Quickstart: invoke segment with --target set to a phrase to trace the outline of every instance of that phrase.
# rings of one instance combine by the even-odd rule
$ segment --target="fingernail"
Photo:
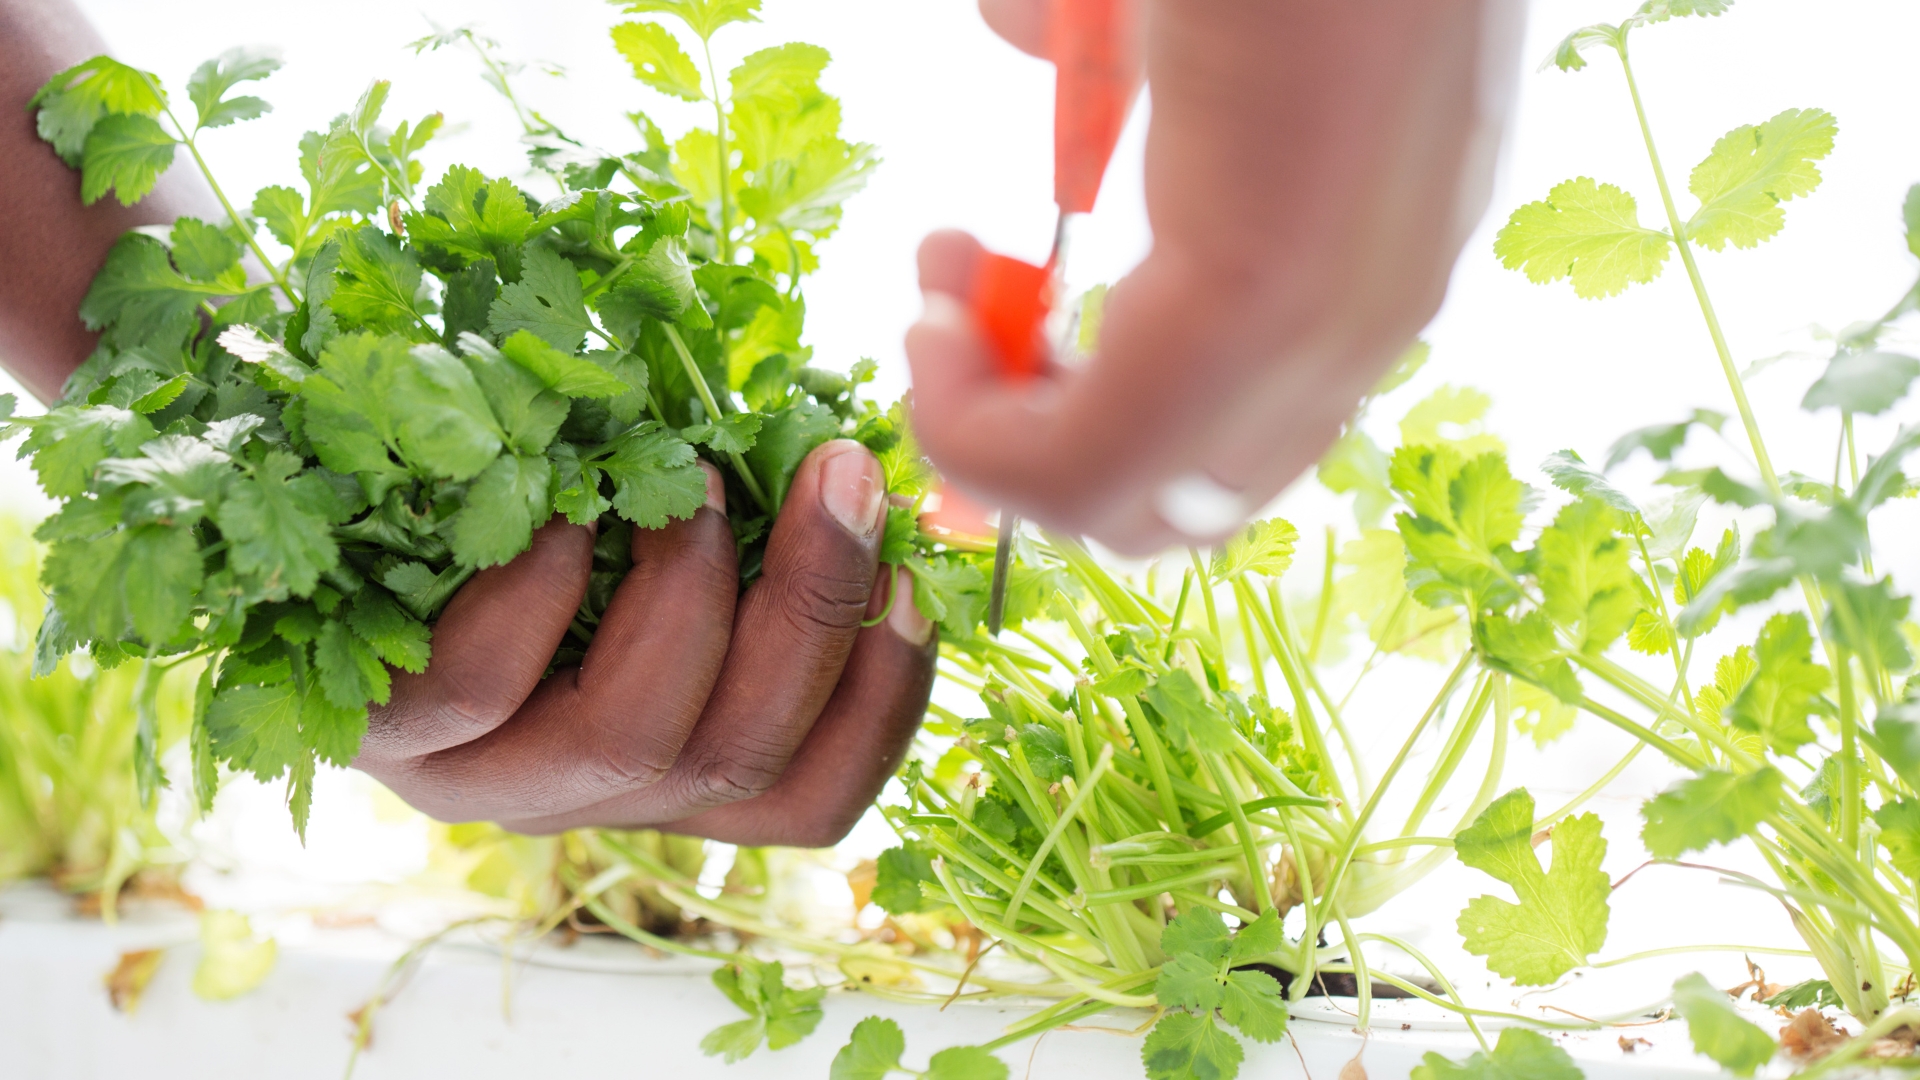
[[[919,321],[931,327],[971,332],[973,328],[972,316],[962,300],[948,293],[936,291],[923,292],[923,312]]]
[[[914,599],[913,576],[904,566],[896,570],[893,605],[888,617],[888,624],[898,636],[912,645],[923,646],[930,640],[934,625],[919,609]]]
[[[845,448],[827,459],[822,465],[821,496],[827,510],[849,533],[863,540],[871,538],[878,530],[885,493],[885,485],[877,460],[860,444],[843,440]]]
[[[726,497],[724,481],[717,467],[703,460],[699,462],[706,475],[706,491],[705,506],[725,516],[726,512]]]

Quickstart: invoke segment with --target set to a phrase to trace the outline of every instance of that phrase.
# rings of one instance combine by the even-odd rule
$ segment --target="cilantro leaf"
[[[29,455],[44,492],[55,498],[76,498],[86,491],[96,467],[108,457],[132,455],[156,433],[143,415],[110,405],[98,405],[81,408],[61,406],[32,421],[31,432],[21,451]]]
[[[383,705],[389,700],[391,691],[390,676],[374,649],[350,629],[346,621],[328,618],[324,623],[314,643],[314,669],[318,676],[318,685],[330,703],[342,709],[363,709],[370,700]]]
[[[1609,471],[1628,458],[1637,450],[1645,449],[1654,461],[1668,462],[1685,442],[1693,427],[1700,426],[1718,432],[1728,419],[1724,414],[1704,409],[1695,409],[1689,418],[1678,423],[1653,425],[1636,429],[1620,437],[1609,447],[1604,469]]]
[[[1732,701],[1727,719],[1736,727],[1761,734],[1776,752],[1790,755],[1815,738],[1806,720],[1824,705],[1818,698],[1831,682],[1827,668],[1812,662],[1812,636],[1804,613],[1777,613],[1764,624],[1753,650],[1759,669]]]
[[[188,95],[198,111],[196,129],[215,128],[258,117],[271,111],[271,106],[261,98],[250,96],[227,98],[226,93],[241,82],[263,80],[283,65],[277,56],[262,50],[237,47],[201,64],[187,82]]]
[[[193,218],[181,218],[175,221],[170,233],[171,258],[182,274],[196,281],[212,282],[237,265],[241,253],[239,245],[228,232]]]
[[[1750,1076],[1774,1056],[1776,1045],[1772,1037],[1741,1015],[1727,995],[1709,984],[1698,972],[1681,977],[1673,986],[1674,1008],[1688,1024],[1688,1033],[1695,1051],[1706,1056],[1738,1076]]]
[[[367,642],[382,660],[402,670],[417,674],[425,671],[430,656],[429,629],[406,612],[390,593],[378,587],[364,586],[355,595],[347,620],[354,633]]]
[[[1160,1005],[1169,1008],[1183,1008],[1204,1012],[1210,1012],[1221,1007],[1223,992],[1217,964],[1193,953],[1184,952],[1171,955],[1161,968],[1155,986],[1156,997]]]
[[[414,242],[436,247],[470,261],[487,259],[504,268],[521,267],[521,246],[535,228],[536,219],[518,188],[507,178],[489,179],[477,169],[455,164],[427,193],[423,211],[406,215],[407,232]]]
[[[1713,843],[1730,843],[1750,831],[1780,806],[1783,777],[1768,765],[1747,775],[1714,770],[1680,781],[1644,804],[1640,810],[1646,823],[1641,834],[1648,851],[1658,858],[1676,858],[1689,852],[1704,850]]]
[[[1602,652],[1630,626],[1641,604],[1635,589],[1636,578],[1628,564],[1628,542],[1618,531],[1624,523],[1615,509],[1595,494],[1565,506],[1539,537],[1535,550],[1539,564],[1538,579],[1543,598],[1543,611],[1574,640],[1578,650],[1591,655]]]
[[[753,448],[745,453],[746,460],[764,486],[769,498],[775,506],[783,504],[794,473],[808,453],[840,433],[840,421],[830,410],[810,400],[802,400],[768,415],[762,422]]]
[[[706,445],[721,454],[744,453],[752,449],[765,418],[758,413],[735,413],[721,417],[717,421],[684,429],[681,434],[688,442]]]
[[[905,1049],[904,1035],[894,1021],[878,1017],[867,1017],[855,1025],[848,1044],[835,1055],[830,1068],[830,1080],[880,1080],[899,1067],[899,1060]]]
[[[502,354],[534,375],[552,391],[569,397],[606,398],[628,393],[633,389],[607,369],[592,361],[562,353],[528,330],[517,330],[500,344]]]
[[[697,464],[692,447],[663,428],[657,421],[645,421],[622,435],[615,443],[611,454],[597,464],[614,483],[613,507],[622,517],[644,528],[663,528],[669,520],[689,518],[706,502],[706,476]]]
[[[521,280],[502,287],[491,307],[489,326],[497,338],[505,339],[524,329],[567,355],[577,351],[593,327],[585,307],[578,271],[564,257],[543,246],[528,246],[522,255]]]
[[[310,595],[320,576],[338,564],[339,552],[330,527],[346,518],[346,508],[332,488],[316,474],[300,472],[301,459],[282,451],[272,451],[254,468],[252,476],[236,481],[215,516],[229,544],[228,562],[236,572],[255,579],[265,595]]]
[[[914,558],[908,562],[914,581],[914,601],[926,617],[940,625],[942,637],[951,641],[969,638],[984,618],[987,608],[989,581],[984,571],[972,562],[950,553],[932,559]]]
[[[184,279],[171,265],[166,249],[157,239],[131,232],[117,241],[81,304],[78,314],[90,330],[111,329],[117,338],[144,344],[183,338],[195,327],[197,311],[212,290]]]
[[[461,565],[482,568],[506,563],[530,546],[532,529],[543,522],[548,512],[553,469],[546,457],[502,454],[473,480],[467,491],[465,506],[452,518],[450,544],[455,558]],[[700,501],[704,501],[704,476],[700,476]]]
[[[54,75],[28,102],[28,108],[37,109],[37,129],[40,137],[50,143],[68,166],[81,168],[86,140],[99,120],[108,115],[157,116],[165,106],[166,97],[157,77],[103,55],[86,60]]]
[[[749,1019],[725,1025],[709,1033],[702,1041],[701,1050],[709,1056],[722,1056],[729,1065],[753,1053],[764,1039],[769,1050],[779,1050],[797,1042],[813,1031],[824,1015],[819,1003],[826,992],[822,986],[797,991],[785,987],[783,966],[779,961],[761,962],[742,955],[735,963],[717,969],[711,978],[718,989],[749,1015]]]
[[[1216,552],[1209,569],[1211,577],[1218,582],[1228,581],[1248,573],[1274,578],[1281,576],[1291,563],[1298,532],[1292,524],[1282,519],[1276,518],[1251,523],[1234,535]]]
[[[1228,753],[1235,745],[1231,724],[1209,704],[1200,686],[1186,670],[1176,669],[1160,677],[1146,691],[1146,700],[1163,719],[1169,734],[1178,747],[1204,753]]]
[[[1546,200],[1527,204],[1517,209],[1496,236],[1494,251],[1506,268],[1523,270],[1531,281],[1541,285],[1565,278],[1571,280],[1577,297],[1599,298],[1621,293],[1629,284],[1649,282],[1659,275],[1668,256],[1671,239],[1665,232],[1640,226],[1633,197],[1617,187],[1581,177],[1554,186]]]
[[[181,629],[191,611],[205,576],[199,542],[190,528],[158,524],[145,524],[112,532],[90,541],[64,540],[53,545],[43,565],[43,578],[70,627],[98,641],[113,642],[131,632],[152,643],[167,642]]]
[[[761,0],[615,0],[629,14],[665,13],[677,17],[704,40],[708,38],[722,26],[739,22],[757,22]]]
[[[910,843],[885,850],[877,857],[877,874],[870,900],[889,913],[896,915],[913,913],[925,909],[928,903],[921,889],[922,882],[938,882],[929,853],[917,845]]]
[[[1920,800],[1905,798],[1888,802],[1872,812],[1872,817],[1880,828],[1879,843],[1888,850],[1889,860],[1897,871],[1911,879],[1920,879]]]
[[[955,1046],[935,1052],[929,1060],[929,1067],[923,1075],[924,1080],[1008,1080],[1008,1066],[982,1046]]]
[[[1802,400],[1801,407],[1809,411],[1836,406],[1850,412],[1873,415],[1885,412],[1907,394],[1915,378],[1920,376],[1920,360],[1909,356],[1875,350],[1864,352],[1843,352],[1833,357],[1821,378],[1811,385]]]
[[[300,740],[299,725],[302,702],[299,692],[291,681],[268,685],[248,684],[222,688],[215,693],[207,712],[206,723],[215,756],[263,781],[278,778],[305,752]]]
[[[1148,1034],[1142,1048],[1142,1060],[1150,1080],[1231,1080],[1237,1074],[1245,1053],[1240,1044],[1232,1035],[1218,1027],[1211,1012],[1203,1014],[1174,1010],[1163,1015]]]
[[[1508,562],[1514,558],[1511,545],[1519,536],[1529,489],[1511,476],[1503,455],[1493,451],[1469,460],[1447,446],[1404,446],[1394,453],[1388,474],[1410,509],[1395,517],[1408,554],[1406,581],[1416,600],[1435,608],[1472,601],[1479,607],[1502,607],[1517,596]]]
[[[493,461],[503,445],[490,407],[468,368],[458,359],[434,346],[411,349],[403,339],[354,333],[334,339],[321,354],[318,372],[304,381],[299,391],[308,405],[305,427],[322,462],[338,473],[396,474],[401,470],[395,456],[429,474],[456,480],[470,479]]]
[[[1598,816],[1588,813],[1564,819],[1552,831],[1552,865],[1544,872],[1532,846],[1534,801],[1525,789],[1515,789],[1494,802],[1454,842],[1461,863],[1489,874],[1514,889],[1518,904],[1487,895],[1471,900],[1456,922],[1468,952],[1485,957],[1490,969],[1523,985],[1546,985],[1581,964],[1605,943],[1611,882],[1599,867],[1606,850]]]
[[[655,90],[688,101],[703,101],[707,98],[698,69],[670,32],[660,24],[649,22],[628,22],[616,26],[610,31],[615,48],[630,63],[635,78]]]
[[[1584,690],[1556,639],[1552,625],[1544,611],[1536,610],[1516,620],[1500,614],[1487,616],[1473,624],[1473,639],[1489,667],[1506,672],[1546,690],[1560,701],[1571,705],[1580,703],[1584,697]]]
[[[1546,1036],[1526,1028],[1512,1027],[1502,1030],[1492,1053],[1476,1052],[1463,1062],[1455,1063],[1432,1051],[1425,1054],[1420,1065],[1411,1070],[1410,1080],[1580,1080],[1584,1075],[1569,1055]]]
[[[1224,960],[1228,956],[1231,946],[1231,939],[1224,922],[1217,913],[1208,908],[1194,907],[1174,918],[1162,930],[1160,940],[1162,951],[1169,955],[1191,954],[1211,964]]]
[[[1722,250],[1727,243],[1748,249],[1777,234],[1785,224],[1781,202],[1811,193],[1823,179],[1815,163],[1831,153],[1838,128],[1832,115],[1820,109],[1787,109],[1759,125],[1743,125],[1722,136],[1690,175],[1689,188],[1702,204],[1685,226],[1688,238],[1711,250]]]
[[[1287,1007],[1278,981],[1263,972],[1247,970],[1229,972],[1222,987],[1221,1016],[1250,1039],[1263,1043],[1273,1043],[1285,1036],[1288,1017]]]
[[[153,119],[142,115],[109,115],[95,124],[86,139],[83,155],[81,193],[83,204],[93,205],[111,189],[122,206],[132,206],[151,192],[158,179],[173,163],[178,142]]]
[[[1837,643],[1851,651],[1872,669],[1877,668],[1891,672],[1907,670],[1913,664],[1913,655],[1902,628],[1906,624],[1912,603],[1911,597],[1894,595],[1891,574],[1871,583],[1842,581],[1832,587],[1825,623],[1826,633]]]
[[[421,290],[422,274],[416,255],[394,238],[370,226],[340,234],[338,241],[339,260],[334,290],[326,302],[333,312],[348,326],[418,337],[431,332],[424,324]]]

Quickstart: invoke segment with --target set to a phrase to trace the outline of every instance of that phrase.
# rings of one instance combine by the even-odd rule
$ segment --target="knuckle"
[[[845,575],[803,568],[780,577],[776,606],[794,628],[804,637],[849,630],[858,626],[862,619],[872,590],[871,575]]]
[[[778,778],[780,769],[767,755],[734,750],[724,757],[717,757],[704,761],[692,770],[688,780],[689,797],[692,803],[702,808],[741,802],[761,795],[770,789]]]
[[[662,779],[673,767],[678,756],[677,747],[666,745],[662,740],[632,733],[610,730],[603,726],[596,743],[595,770],[604,786],[623,791],[652,786]]]

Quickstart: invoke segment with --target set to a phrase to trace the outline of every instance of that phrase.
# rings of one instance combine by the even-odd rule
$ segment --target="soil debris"
[[[1651,1048],[1653,1045],[1651,1041],[1643,1037],[1636,1037],[1620,1036],[1617,1040],[1622,1053],[1633,1054],[1644,1048]]]
[[[164,956],[164,949],[145,949],[122,952],[116,965],[103,979],[111,1004],[115,1010],[131,1015],[136,1012],[142,995],[156,972]]]
[[[1803,1060],[1825,1055],[1848,1041],[1850,1034],[1843,1028],[1838,1028],[1816,1009],[1808,1008],[1796,1013],[1786,1026],[1781,1029],[1779,1036],[1781,1046],[1790,1056]]]

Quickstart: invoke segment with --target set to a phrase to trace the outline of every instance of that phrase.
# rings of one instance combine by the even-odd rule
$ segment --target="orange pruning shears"
[[[1050,256],[1042,267],[996,253],[985,254],[977,268],[971,302],[972,314],[994,348],[1002,377],[1021,381],[1042,373],[1048,353],[1040,330],[1058,298],[1063,272],[1069,216],[1090,213],[1140,81],[1132,22],[1138,0],[1053,0],[1047,48],[1056,65],[1055,131],[1055,198],[1059,213]],[[989,633],[997,636],[1002,626],[1009,562],[1018,518],[1004,509],[1000,518],[987,621]]]

